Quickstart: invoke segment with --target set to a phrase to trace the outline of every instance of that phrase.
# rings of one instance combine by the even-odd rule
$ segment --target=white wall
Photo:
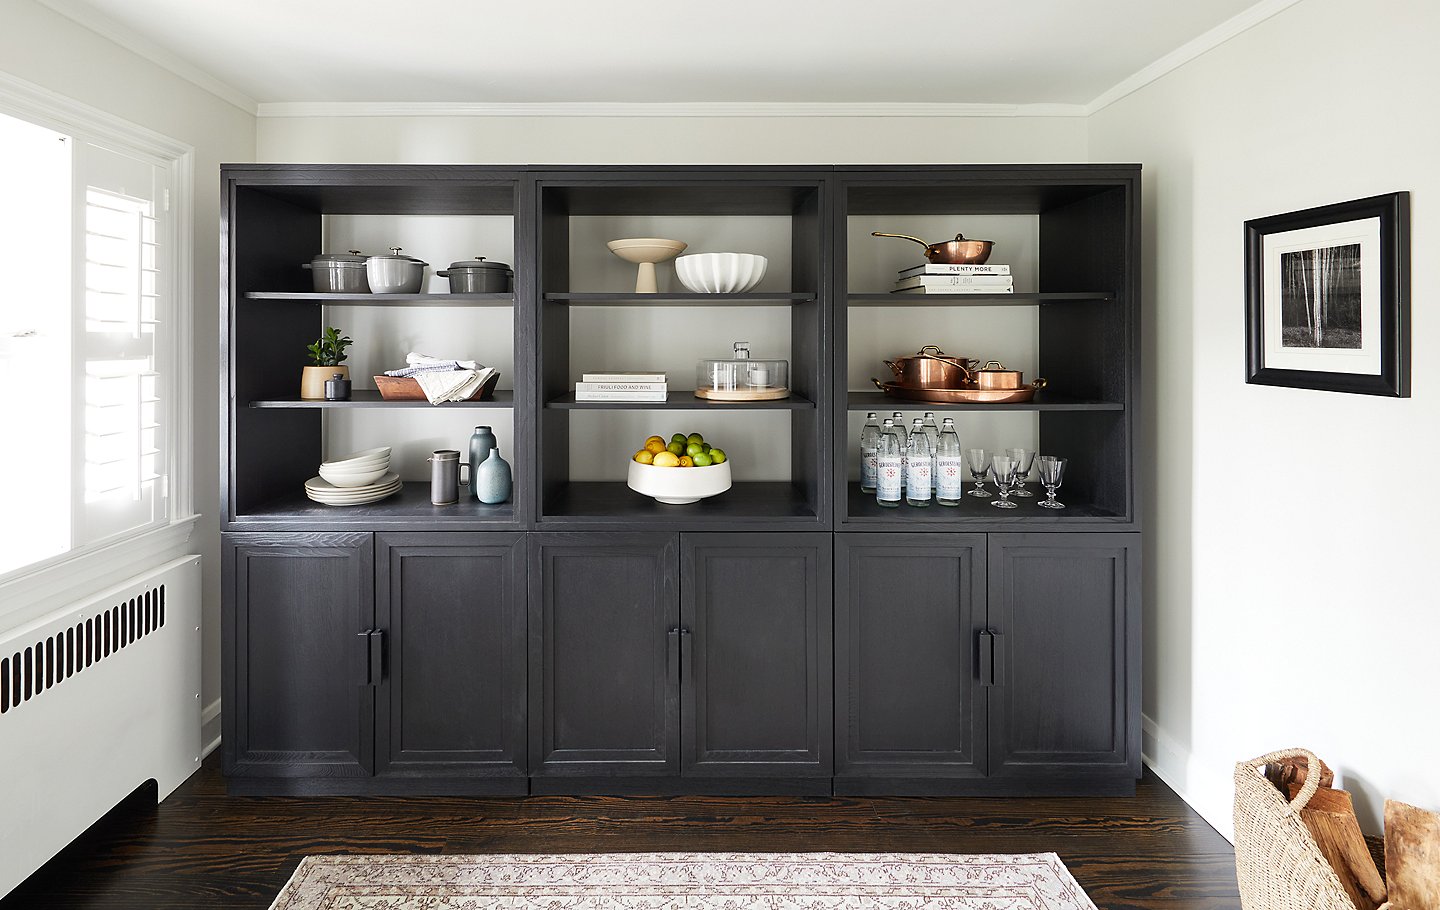
[[[194,310],[193,469],[195,510],[203,516],[185,551],[204,556],[204,664],[202,699],[207,707],[220,697],[219,624],[218,417],[219,204],[218,169],[221,162],[251,160],[255,146],[255,117],[31,0],[5,0],[0,30],[0,70],[170,137],[194,147]],[[210,737],[218,735],[218,721],[206,726]]]
[[[1147,443],[1156,465],[1145,496],[1149,542],[1145,621],[1147,753],[1157,770],[1220,830],[1229,832],[1232,763],[1279,747],[1306,744],[1340,772],[1366,828],[1377,831],[1386,796],[1440,809],[1440,736],[1435,699],[1440,690],[1440,601],[1433,578],[1440,490],[1428,477],[1428,459],[1440,444],[1440,327],[1435,308],[1440,215],[1431,203],[1440,193],[1440,115],[1431,95],[1440,82],[1440,7],[1401,0],[1377,0],[1360,9],[1341,0],[1306,0],[1091,117],[1090,158],[1144,162],[1145,295],[1152,308],[1144,333]],[[1395,399],[1245,385],[1242,225],[1247,219],[1399,190],[1412,192],[1413,398]]]

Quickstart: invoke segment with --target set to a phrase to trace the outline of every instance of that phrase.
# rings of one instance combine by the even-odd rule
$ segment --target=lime
[[[688,441],[686,434],[680,433],[675,433],[671,438],[671,442],[676,442],[685,443]]]
[[[653,465],[659,467],[677,467],[680,463],[679,457],[668,451],[654,455]]]
[[[693,462],[695,467],[707,467],[713,465],[713,458],[708,454],[702,452],[692,456]]]
[[[707,453],[711,451],[712,447],[708,442],[701,444],[702,450]]]
[[[692,442],[687,444],[685,451],[688,455],[693,456],[705,451],[703,444]]]
[[[672,441],[667,447],[668,452],[678,456],[686,453],[686,443],[682,441]]]
[[[685,439],[689,443],[695,443],[697,444],[705,442],[702,435],[698,433],[692,433]]]
[[[722,450],[717,448],[712,448],[708,454],[715,465],[723,464],[727,459],[726,453]]]
[[[643,464],[652,464],[656,453],[651,452],[647,449],[641,449],[634,454],[633,461]]]

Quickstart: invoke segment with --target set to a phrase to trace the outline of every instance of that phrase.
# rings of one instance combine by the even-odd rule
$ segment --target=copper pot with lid
[[[975,388],[987,391],[1005,391],[1025,388],[1022,371],[1008,369],[999,361],[990,361],[971,371]],[[1045,380],[1041,379],[1032,383],[1029,387],[1039,390],[1045,386]]]
[[[967,358],[948,356],[935,345],[926,345],[913,355],[883,361],[894,373],[897,383],[908,388],[927,389],[955,389],[973,387],[971,373],[973,361]]]

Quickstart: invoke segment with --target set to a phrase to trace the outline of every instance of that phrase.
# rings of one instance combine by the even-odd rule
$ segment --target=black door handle
[[[680,634],[681,646],[682,650],[681,655],[681,664],[683,673],[688,677],[693,676],[693,651],[692,636],[690,630],[686,628],[680,628]]]
[[[364,673],[360,681],[362,685],[377,685],[383,680],[384,660],[384,638],[385,634],[383,630],[371,629],[357,634],[362,641],[362,646],[365,650],[364,657]]]
[[[673,676],[678,674],[678,666],[680,659],[680,641],[681,629],[673,628],[667,631],[668,640],[667,663],[667,675]]]

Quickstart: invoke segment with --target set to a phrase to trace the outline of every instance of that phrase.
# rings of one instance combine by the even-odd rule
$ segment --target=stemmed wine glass
[[[990,503],[991,506],[1004,509],[1011,509],[1018,508],[1017,504],[1009,500],[1016,476],[1017,466],[1015,460],[1009,456],[995,455],[991,467],[991,473],[1001,498]]]
[[[965,455],[967,467],[973,482],[977,485],[969,491],[967,495],[983,498],[991,498],[992,494],[984,489],[984,485],[989,465],[988,453],[983,449],[979,448],[965,449]]]
[[[1047,490],[1048,499],[1038,504],[1041,507],[1052,509],[1062,509],[1066,506],[1055,499],[1056,491],[1061,486],[1068,459],[1042,455],[1036,459],[1035,464],[1039,472],[1041,482]]]
[[[1011,448],[1006,450],[1006,454],[1016,462],[1014,488],[1012,495],[1023,498],[1032,498],[1036,495],[1024,489],[1036,455],[1035,451],[1024,448]]]

